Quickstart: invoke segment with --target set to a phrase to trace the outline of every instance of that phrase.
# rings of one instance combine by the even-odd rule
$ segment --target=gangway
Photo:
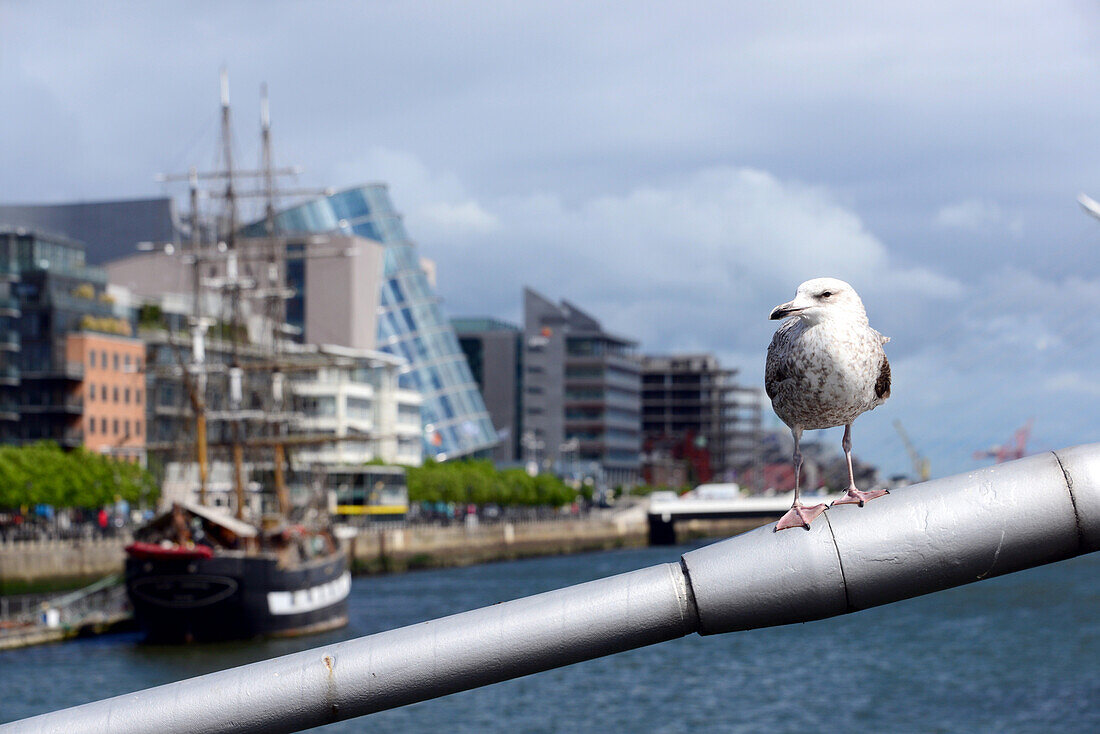
[[[132,614],[121,575],[111,574],[86,587],[64,594],[31,600],[25,599],[15,605],[6,599],[0,599],[0,650],[62,640],[71,637],[112,628],[130,619]]]

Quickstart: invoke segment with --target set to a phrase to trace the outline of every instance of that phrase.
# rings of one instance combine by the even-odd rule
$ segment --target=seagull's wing
[[[875,393],[880,403],[890,397],[891,383],[891,369],[888,360],[883,353],[882,362],[877,380],[875,386]]]
[[[797,375],[794,363],[790,356],[792,351],[791,346],[792,330],[798,319],[791,319],[777,330],[773,337],[768,349],[765,371],[765,387],[766,393],[770,399],[774,399],[777,394],[782,383],[788,380],[796,379]]]
[[[891,341],[891,338],[883,335],[876,330],[872,329],[872,331],[876,334],[880,341],[882,346]]]

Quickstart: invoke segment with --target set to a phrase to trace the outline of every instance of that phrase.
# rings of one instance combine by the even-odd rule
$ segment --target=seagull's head
[[[770,319],[775,320],[796,316],[811,324],[830,319],[855,320],[867,324],[867,317],[861,300],[851,285],[841,280],[833,278],[817,278],[805,282],[800,285],[793,300],[775,307],[771,312]]]

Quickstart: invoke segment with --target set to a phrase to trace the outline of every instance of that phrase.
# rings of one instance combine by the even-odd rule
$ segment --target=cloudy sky
[[[1015,428],[1034,418],[1031,448],[1038,450],[1100,440],[1100,328],[1093,313],[1100,300],[1100,225],[1074,203],[1078,192],[1100,193],[1100,10],[1086,2],[928,2],[884,10],[883,2],[849,3],[843,12],[821,3],[419,3],[63,3],[0,1],[0,202],[36,202],[160,195],[152,174],[215,163],[219,66],[230,71],[239,161],[257,161],[258,85],[270,84],[277,161],[304,166],[299,185],[339,187],[385,180],[424,254],[437,261],[441,294],[450,315],[488,315],[519,321],[522,285],[573,301],[651,352],[712,350],[758,385],[771,331],[767,314],[806,278],[829,274],[850,281],[862,295],[874,326],[889,335],[895,397],[855,424],[855,453],[893,473],[910,467],[891,421],[901,420],[938,475],[973,469],[972,451],[1009,440]]]

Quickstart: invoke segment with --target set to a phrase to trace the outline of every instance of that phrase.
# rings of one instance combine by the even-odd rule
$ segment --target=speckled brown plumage
[[[828,321],[808,326],[801,318],[795,317],[784,323],[776,332],[769,347],[765,373],[765,388],[777,415],[788,425],[810,430],[847,425],[861,414],[882,404],[890,395],[890,368],[883,348],[886,338],[865,324]]]

